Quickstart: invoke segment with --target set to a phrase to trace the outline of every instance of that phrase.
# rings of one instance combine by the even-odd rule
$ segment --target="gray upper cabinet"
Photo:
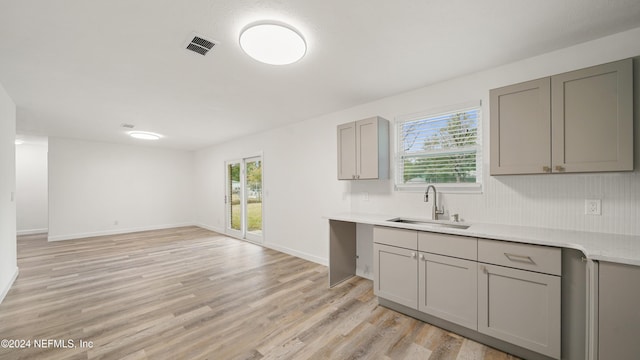
[[[374,117],[337,126],[338,180],[346,180],[384,179],[389,177],[389,122],[383,118],[377,117]]]
[[[632,59],[614,62],[496,89],[490,90],[491,132],[490,152],[491,160],[491,175],[620,171],[633,170],[633,98]]]
[[[491,133],[490,151],[491,155],[491,175],[508,174],[522,174],[541,173],[548,169],[551,156],[550,119],[550,78],[545,78],[492,90],[490,91]]]
[[[588,172],[633,170],[633,92],[632,59],[620,61],[558,75],[551,78],[552,94],[552,172]]]
[[[338,179],[340,180],[353,179],[356,173],[356,139],[355,122],[340,125],[337,127],[338,147]]]

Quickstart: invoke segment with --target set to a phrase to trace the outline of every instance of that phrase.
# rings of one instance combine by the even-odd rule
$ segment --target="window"
[[[396,161],[396,189],[402,190],[420,189],[422,192],[427,184],[439,185],[439,189],[448,192],[479,192],[481,188],[481,171],[482,167],[480,138],[481,113],[479,105],[471,107],[461,107],[456,110],[426,115],[414,115],[401,118],[396,122],[396,128],[398,149]]]

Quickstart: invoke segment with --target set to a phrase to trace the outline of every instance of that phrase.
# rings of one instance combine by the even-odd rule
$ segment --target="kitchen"
[[[154,220],[156,225],[191,223],[221,233],[225,232],[225,208],[222,203],[225,193],[223,163],[229,159],[261,153],[264,157],[264,237],[262,245],[321,264],[329,264],[329,229],[327,217],[342,213],[390,214],[394,216],[429,218],[431,210],[423,197],[426,186],[418,191],[396,191],[393,174],[388,179],[368,181],[338,181],[336,175],[336,127],[344,123],[377,116],[390,120],[390,149],[391,165],[395,162],[396,141],[394,123],[398,118],[470,102],[482,105],[481,137],[482,191],[461,194],[438,190],[438,205],[450,214],[457,213],[463,222],[520,226],[569,231],[577,231],[640,236],[640,224],[637,220],[640,201],[640,184],[638,172],[640,157],[636,141],[634,151],[634,171],[624,172],[490,176],[490,90],[514,84],[611,62],[640,56],[640,30],[636,28],[474,71],[411,90],[308,117],[303,120],[192,151],[162,150],[172,158],[173,167],[183,173],[190,171],[178,163],[191,160],[191,173],[178,175],[181,184],[194,184],[185,197],[191,197],[193,206],[185,205],[177,200],[184,197],[175,190],[166,189],[170,205],[191,213]],[[49,145],[50,164],[59,164],[67,173],[53,171],[49,183],[60,185],[72,177],[79,183],[97,180],[73,162],[83,153],[93,152],[98,146],[94,140],[78,140],[54,136]],[[103,231],[105,227],[86,225],[99,216],[65,207],[57,210],[53,204],[57,222],[72,225],[56,228],[57,223],[49,222],[50,236],[61,237]],[[357,274],[373,279],[373,255],[372,227],[359,226]],[[77,190],[52,187],[49,195],[70,202],[86,202],[87,195]],[[94,193],[134,195],[123,185],[115,188],[103,183]],[[601,215],[585,215],[585,200],[601,200]],[[126,150],[135,154],[156,151],[130,144]],[[100,143],[103,152],[122,150],[122,145]],[[634,110],[634,138],[639,139],[638,112]],[[634,88],[638,88],[640,72],[634,59]],[[155,224],[141,222],[129,224],[131,229]],[[634,96],[634,109],[640,108],[637,92]],[[113,172],[119,170],[118,164],[111,164]],[[295,194],[302,200],[294,201],[290,195]],[[3,278],[3,288],[8,281]]]

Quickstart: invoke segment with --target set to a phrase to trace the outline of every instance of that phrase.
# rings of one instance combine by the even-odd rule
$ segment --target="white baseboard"
[[[219,233],[223,235],[227,235],[224,233],[224,229],[222,228],[217,227],[208,225],[207,224],[197,223],[196,226],[212,231]]]
[[[310,254],[296,250],[290,248],[267,242],[259,243],[248,241],[248,242],[274,250],[290,255],[310,261],[324,266],[328,266],[328,262],[327,259],[323,258]],[[225,233],[224,229],[222,229],[217,227],[199,223],[195,225],[215,232],[216,232],[229,237],[236,238],[240,240],[247,241]]]
[[[278,245],[270,243],[264,243],[263,246],[277,251],[281,252],[313,262],[324,266],[328,266],[328,262],[327,259],[303,252]]]
[[[59,241],[77,239],[91,237],[122,234],[143,231],[155,230],[159,230],[178,227],[190,226],[194,226],[195,224],[191,222],[186,223],[168,224],[162,225],[158,225],[142,227],[111,230],[100,231],[74,234],[64,235],[48,236],[48,241],[52,242],[55,241]]]
[[[11,278],[9,282],[1,289],[0,294],[0,303],[2,303],[2,302],[12,286],[18,276],[19,272],[18,266],[17,268],[16,266],[14,273]]]
[[[43,229],[38,229],[22,230],[18,230],[17,233],[18,236],[23,235],[44,234],[43,233],[48,233],[48,228],[41,228]]]

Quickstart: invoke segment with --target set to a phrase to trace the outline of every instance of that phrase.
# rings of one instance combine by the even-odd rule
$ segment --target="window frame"
[[[434,185],[442,193],[482,193],[483,187],[483,143],[482,120],[483,118],[481,101],[474,101],[445,107],[437,109],[433,109],[411,114],[396,116],[394,127],[396,144],[394,173],[394,191],[423,192],[428,185]],[[478,117],[477,122],[476,147],[475,151],[476,157],[476,183],[418,183],[408,184],[403,182],[403,168],[404,160],[407,156],[403,150],[402,133],[401,127],[405,123],[418,120],[425,120],[445,115],[470,111],[471,110],[477,110]]]

